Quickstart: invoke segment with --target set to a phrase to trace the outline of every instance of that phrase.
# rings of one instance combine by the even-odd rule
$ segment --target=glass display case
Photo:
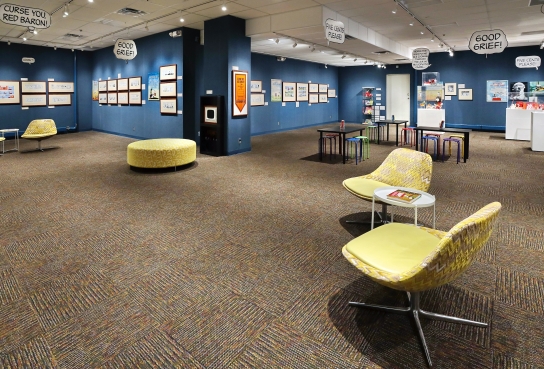
[[[442,83],[440,79],[440,73],[438,72],[422,72],[422,85],[425,86],[435,86]]]
[[[444,109],[443,99],[445,93],[443,84],[428,86],[418,86],[418,109]]]

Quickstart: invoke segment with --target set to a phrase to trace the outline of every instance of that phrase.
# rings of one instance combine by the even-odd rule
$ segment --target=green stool
[[[366,147],[366,159],[369,159],[370,155],[370,141],[368,137],[366,136],[357,136],[353,138],[356,138],[360,140],[360,149],[361,157],[364,162],[365,158],[365,145]]]

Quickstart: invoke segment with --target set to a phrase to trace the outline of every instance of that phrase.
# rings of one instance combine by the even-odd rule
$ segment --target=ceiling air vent
[[[351,40],[356,39],[355,37],[345,34],[345,40]]]
[[[372,54],[381,55],[386,55],[391,53],[388,51],[375,51],[377,52],[372,52]]]
[[[146,12],[139,10],[131,8],[126,7],[119,10],[115,13],[122,15],[126,15],[135,17],[139,17],[147,14]]]
[[[69,33],[61,37],[62,39],[69,40],[78,40],[84,38],[84,36],[79,34],[75,34]]]
[[[410,59],[402,58],[393,59],[396,61],[406,61]]]

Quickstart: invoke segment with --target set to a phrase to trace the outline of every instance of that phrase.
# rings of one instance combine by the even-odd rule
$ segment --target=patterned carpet
[[[131,171],[126,163],[126,145],[134,140],[96,132],[60,134],[42,144],[57,147],[43,152],[7,153],[0,158],[0,368],[426,368],[426,361],[409,318],[348,307],[347,301],[354,300],[402,306],[407,303],[406,295],[380,286],[364,277],[340,255],[343,244],[368,230],[365,226],[347,225],[344,220],[368,217],[372,204],[354,198],[341,185],[343,179],[373,171],[394,147],[391,143],[371,146],[371,159],[359,164],[317,159],[317,127],[252,138],[252,152],[219,158],[197,154],[197,164],[178,172],[146,173]],[[504,205],[497,226],[487,246],[463,276],[452,283],[422,294],[422,309],[488,322],[489,328],[477,328],[422,319],[423,326],[435,368],[544,368],[544,153],[533,153],[528,142],[506,141],[501,133],[474,132],[471,137],[471,156],[467,163],[435,162],[430,193],[437,195],[437,228],[446,230],[487,203],[498,200]],[[432,210],[422,209],[418,219],[428,226],[432,221]],[[396,208],[399,220],[413,221],[413,211]],[[21,140],[21,150],[33,149],[37,143]]]

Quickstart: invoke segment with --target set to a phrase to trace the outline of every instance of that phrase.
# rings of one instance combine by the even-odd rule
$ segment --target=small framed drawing
[[[128,96],[128,92],[118,92],[117,95],[117,103],[120,105],[128,105],[129,103]]]
[[[285,102],[295,102],[297,97],[296,92],[296,83],[287,82],[283,82],[282,85],[282,101]]]
[[[111,80],[108,80],[107,83],[107,90],[108,92],[117,91],[117,80],[115,79]]]
[[[108,98],[107,93],[99,93],[99,100],[98,98],[99,104],[107,104]]]
[[[457,84],[455,83],[445,83],[445,96],[453,96],[457,95]]]
[[[327,94],[328,97],[332,98],[336,98],[336,89],[328,89]]]
[[[128,89],[128,78],[121,78],[117,80],[117,90],[120,91],[127,91]]]
[[[0,81],[0,104],[20,104],[20,81]]]
[[[308,84],[306,83],[296,83],[297,95],[297,101],[308,101]]]
[[[129,94],[129,104],[132,105],[142,105],[142,95],[141,91],[130,91]]]
[[[328,87],[328,85],[326,84],[319,84],[319,93],[327,93]]]
[[[265,100],[265,94],[261,93],[252,93],[251,96],[251,106],[264,106]]]
[[[177,83],[178,82],[175,81],[171,82],[161,82],[160,84],[160,88],[159,93],[161,98],[166,97],[176,97],[177,95]]]
[[[319,91],[319,85],[316,83],[309,83],[309,93],[318,93]]]
[[[459,88],[458,91],[458,100],[461,101],[472,101],[473,99],[472,93],[472,89],[466,88]]]
[[[141,76],[139,77],[130,77],[129,80],[129,90],[141,90],[142,84],[142,78]]]
[[[117,104],[118,99],[117,98],[117,93],[115,92],[110,92],[106,95],[108,95],[108,104]]]
[[[317,94],[309,94],[309,103],[319,103],[319,95]]]
[[[319,94],[319,103],[327,103],[328,101],[328,99],[327,94]]]
[[[22,81],[21,84],[21,93],[42,93],[42,94],[46,93],[46,82],[32,81]]]
[[[262,91],[262,81],[258,80],[252,80],[251,83],[250,88],[250,92],[253,93],[261,93]]]
[[[107,81],[105,80],[103,81],[99,81],[98,84],[98,91],[101,92],[106,92],[107,90]]]
[[[67,106],[71,105],[71,94],[49,94],[48,97],[48,105],[51,106]]]
[[[161,81],[177,80],[177,64],[173,64],[171,65],[160,66],[159,70],[160,80]]]
[[[22,104],[20,104],[24,107],[39,106],[46,106],[47,104],[47,95],[45,94],[32,94],[28,95],[22,95]]]
[[[177,99],[175,98],[170,98],[166,99],[161,99],[160,102],[161,106],[160,109],[160,113],[163,114],[173,114],[173,115],[177,114]]]
[[[51,93],[73,93],[74,91],[74,83],[72,82],[63,82],[49,81],[48,84],[48,92]]]

